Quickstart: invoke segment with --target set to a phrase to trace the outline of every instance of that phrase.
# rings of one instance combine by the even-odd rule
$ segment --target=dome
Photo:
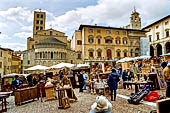
[[[49,37],[39,41],[39,44],[56,44],[65,45],[67,44],[51,36]]]

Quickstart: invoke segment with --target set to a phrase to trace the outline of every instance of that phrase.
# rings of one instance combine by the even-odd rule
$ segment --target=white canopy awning
[[[116,63],[120,63],[125,62],[138,60],[149,59],[152,57],[150,56],[142,56],[138,57],[130,58],[128,57],[124,58],[117,61]]]
[[[149,59],[152,57],[150,56],[141,56],[139,57],[135,57],[134,60],[138,60]]]
[[[39,65],[38,65],[25,69],[27,71],[40,70],[46,70],[50,68],[45,66]]]
[[[59,64],[51,66],[50,68],[53,68],[51,69],[56,68],[61,68],[66,67],[70,68],[74,66],[74,64],[66,63],[59,63]]]
[[[122,59],[121,59],[116,62],[117,63],[126,62],[134,60],[135,59],[127,57]]]
[[[87,64],[78,64],[77,66],[78,68],[85,67],[89,67],[89,65]]]
[[[160,55],[161,56],[170,56],[170,53],[168,53]]]
[[[2,77],[14,77],[15,75],[27,77],[27,76],[31,74],[22,74],[12,73],[10,74],[5,75]]]

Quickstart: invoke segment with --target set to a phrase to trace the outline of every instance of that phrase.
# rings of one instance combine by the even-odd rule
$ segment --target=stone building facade
[[[169,53],[170,53],[170,32],[169,34],[170,30],[170,15],[169,15],[165,17],[143,28],[143,30],[149,31],[146,34],[150,41],[150,55],[153,56],[158,56],[162,54]]]
[[[0,48],[0,75],[2,79],[4,75],[9,74],[11,73],[12,67],[12,54],[13,50],[5,48]]]
[[[109,27],[93,25],[80,25],[79,30],[75,31],[71,44],[72,44],[72,49],[81,53],[83,61],[86,63],[105,62],[111,62],[116,61],[121,58],[127,57],[131,57],[140,56],[140,37],[145,37],[145,31],[141,30],[130,29],[120,28]]]
[[[21,63],[21,57],[19,56],[17,56],[13,54],[12,57],[12,62],[11,66],[12,64],[11,70],[12,68],[11,73],[22,73],[22,72],[21,68],[22,70]]]
[[[94,25],[80,25],[79,29],[74,32],[71,43],[71,49],[77,51],[84,62],[85,63],[90,63],[88,64],[95,63],[112,62],[125,57],[133,57],[140,56],[140,37],[146,37],[145,32],[147,31],[141,30],[141,20],[139,16],[139,13],[134,10],[131,15],[130,25],[122,28],[110,27]]]
[[[82,59],[78,59],[78,52],[71,50],[70,45],[71,47],[71,41],[67,40],[67,35],[66,37],[65,33],[55,30],[51,28],[49,29],[45,29],[45,24],[46,12],[36,11],[34,12],[33,31],[33,38],[29,37],[27,39],[27,49],[28,50],[24,51],[23,60],[23,69],[25,69],[35,65],[41,65],[50,66],[55,65],[61,62],[73,63],[77,64],[78,63],[82,63]]]

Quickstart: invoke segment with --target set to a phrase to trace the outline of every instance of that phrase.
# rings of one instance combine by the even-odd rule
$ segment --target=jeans
[[[96,112],[99,113],[111,113],[112,109],[108,109],[108,111],[104,112]],[[88,113],[97,113],[93,110],[92,110]]]
[[[170,97],[170,82],[167,82],[166,95],[166,97]]]
[[[86,80],[84,80],[84,83],[83,90],[86,90]]]

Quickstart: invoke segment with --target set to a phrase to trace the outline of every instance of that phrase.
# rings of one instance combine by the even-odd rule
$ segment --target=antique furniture
[[[150,84],[152,86],[149,88],[153,88],[151,90],[159,89],[159,85],[157,73],[153,72],[151,73],[138,73],[136,74],[140,76],[141,77],[145,77],[143,76],[149,77],[149,80],[153,82]]]
[[[147,82],[147,81],[140,82],[142,81],[135,82],[127,81],[122,82],[126,85],[135,85],[135,93],[139,92],[139,89],[140,85],[145,85],[143,86],[149,85],[149,87],[152,83],[152,81]]]
[[[70,107],[70,103],[69,99],[66,95],[66,89],[69,89],[67,88],[59,88],[61,89],[56,89],[56,91],[58,91],[59,107],[57,108],[62,109],[64,108],[65,109]]]
[[[18,104],[21,105],[21,103],[29,100],[35,100],[33,99],[38,98],[37,91],[37,87],[29,87],[31,88],[17,89],[18,90],[14,91],[15,99],[15,104],[18,105]]]
[[[49,85],[45,87],[46,99],[46,101],[50,100],[54,100],[55,98],[54,86],[53,85]]]
[[[1,108],[0,113],[5,112],[7,112],[7,103],[6,98],[10,97],[7,95],[0,95]]]

